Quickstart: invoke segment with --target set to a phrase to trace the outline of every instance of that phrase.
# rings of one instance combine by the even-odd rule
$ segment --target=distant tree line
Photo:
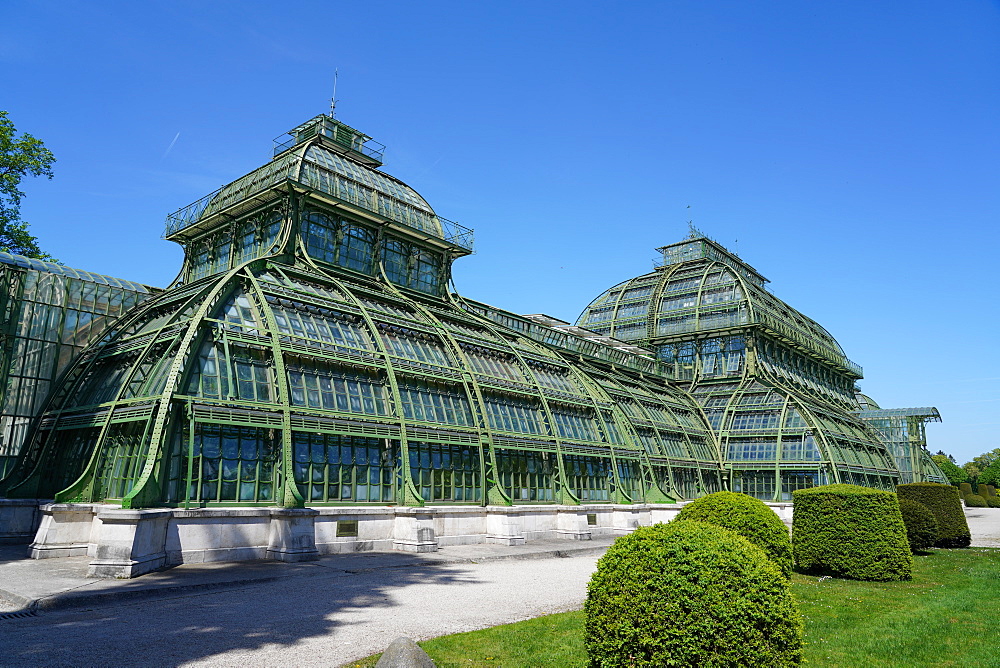
[[[948,478],[950,484],[957,485],[966,482],[974,487],[979,484],[1000,486],[1000,448],[996,448],[973,458],[973,460],[962,465],[958,466],[953,456],[939,450],[932,458],[939,466]]]

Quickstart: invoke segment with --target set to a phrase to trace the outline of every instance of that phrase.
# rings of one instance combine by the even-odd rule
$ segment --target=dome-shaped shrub
[[[984,497],[988,507],[993,508],[1000,508],[1000,498],[994,496]]]
[[[992,485],[986,485],[987,491],[987,497],[996,497],[996,488]]]
[[[934,514],[939,526],[939,535],[933,546],[947,548],[962,548],[970,546],[971,536],[956,486],[925,482],[905,484],[897,486],[897,493],[900,498],[907,498],[925,504]]]
[[[988,486],[985,484],[978,484],[976,490],[976,494],[980,496],[985,498],[985,497],[989,496]]]
[[[967,482],[963,482],[959,484],[959,490],[960,496],[964,497],[968,495],[973,493],[973,490],[971,484]]]
[[[938,524],[932,512],[924,504],[905,498],[899,498],[899,505],[901,513],[907,532],[907,538],[912,551],[931,547],[937,539],[938,531]]]
[[[696,500],[684,506],[677,516],[676,520],[694,520],[708,522],[734,531],[763,549],[787,577],[791,576],[792,563],[790,538],[788,529],[772,510],[761,501],[744,494],[724,491],[711,494]]]
[[[785,577],[761,549],[730,530],[701,522],[684,520],[641,528],[616,540],[600,560],[589,584],[585,607],[585,640],[591,667],[734,666],[798,666],[802,655],[802,623]]]
[[[910,579],[912,571],[912,557],[896,494],[854,485],[837,484],[793,491],[794,509],[792,543],[796,568],[804,572],[861,580],[886,581]]]
[[[966,507],[970,507],[981,508],[987,507],[986,500],[982,496],[975,494],[970,494],[965,497],[965,503]]]

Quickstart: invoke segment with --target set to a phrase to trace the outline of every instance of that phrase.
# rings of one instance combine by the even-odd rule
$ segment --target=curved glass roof
[[[605,291],[590,303],[577,320],[577,325],[627,341],[649,341],[657,338],[738,328],[753,325],[762,325],[773,333],[803,347],[860,378],[862,369],[847,358],[841,346],[827,330],[766,290],[763,281],[750,280],[751,273],[736,271],[730,264],[714,259],[698,258],[697,262],[668,265],[662,269],[627,280]]]
[[[58,498],[130,499],[127,504],[272,502],[300,495],[299,503],[397,501],[397,496],[372,498],[356,484],[335,491],[328,480],[343,475],[343,456],[324,449],[319,463],[304,442],[370,443],[398,458],[409,450],[413,468],[442,447],[477,472],[484,457],[499,466],[545,467],[562,456],[570,489],[579,501],[651,498],[686,498],[719,487],[719,451],[694,401],[655,372],[654,361],[474,303],[426,302],[321,271],[300,262],[261,261],[200,283],[172,288],[135,311],[107,342],[69,375],[71,390],[53,417],[50,446],[65,454],[63,462],[104,462],[82,472],[67,463],[51,483],[68,487]],[[496,483],[511,499],[553,501],[554,482],[515,483],[501,477]],[[143,476],[153,469],[113,463],[140,453],[151,461],[164,455],[177,460],[155,485]],[[480,498],[489,485],[475,482],[471,497],[442,499],[423,489],[416,473],[411,499],[423,502]],[[193,470],[186,461],[187,449],[170,450],[194,428],[200,463]],[[186,405],[192,423],[175,420],[163,406]],[[277,464],[294,479],[294,486],[277,490]],[[314,480],[297,462],[304,457],[323,477]],[[78,448],[101,451],[95,459],[79,455]],[[136,451],[119,447],[131,438]],[[517,496],[533,484],[539,489]],[[159,434],[157,443],[141,440]]]
[[[150,293],[150,287],[143,284],[72,268],[49,261],[31,258],[0,251],[0,263],[66,276],[89,282],[117,287],[141,293]]]
[[[337,203],[349,204],[367,215],[397,223],[405,228],[449,242],[469,252],[473,247],[473,231],[436,214],[428,203],[414,190],[396,178],[354,160],[350,155],[335,150],[319,135],[279,154],[267,164],[168,216],[164,237],[181,241],[197,236],[214,224],[215,217],[224,212],[228,215],[237,215],[247,208],[260,205],[278,196],[278,187],[287,182],[295,183],[332,198]]]
[[[366,185],[381,194],[411,205],[425,212],[433,213],[431,206],[414,190],[399,180],[380,171],[363,167],[344,156],[320,144],[314,144],[307,147],[303,159],[305,163],[311,163],[361,184]]]
[[[752,378],[742,380],[738,386],[705,384],[695,389],[709,421],[719,432],[725,461],[736,466],[771,464],[791,468],[815,464],[843,473],[857,467],[867,474],[890,476],[894,473],[892,461],[876,434],[855,415],[838,410],[832,406],[821,406],[810,399],[773,384]]]

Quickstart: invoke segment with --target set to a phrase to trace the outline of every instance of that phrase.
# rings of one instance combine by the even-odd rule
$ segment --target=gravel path
[[[382,650],[399,635],[422,639],[497,625],[581,607],[586,585],[598,557],[588,556],[383,569],[368,572],[296,578],[234,590],[209,592],[168,599],[102,606],[95,610],[46,612],[31,618],[0,621],[0,666],[210,666],[337,666]]]
[[[1000,547],[1000,509],[992,508],[965,508],[966,519],[969,526],[972,538],[971,547]]]

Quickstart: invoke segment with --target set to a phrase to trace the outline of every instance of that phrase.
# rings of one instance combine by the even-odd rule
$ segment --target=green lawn
[[[915,556],[914,578],[908,582],[872,583],[793,575],[793,591],[805,620],[806,665],[869,668],[884,666],[922,667],[927,666],[1000,667],[1000,621],[997,611],[1000,589],[1000,550],[975,548],[963,550],[933,550]],[[420,643],[440,667],[578,667],[587,665],[582,639],[583,612],[568,612],[478,631],[441,637]],[[350,665],[369,667],[376,663],[377,656]]]

